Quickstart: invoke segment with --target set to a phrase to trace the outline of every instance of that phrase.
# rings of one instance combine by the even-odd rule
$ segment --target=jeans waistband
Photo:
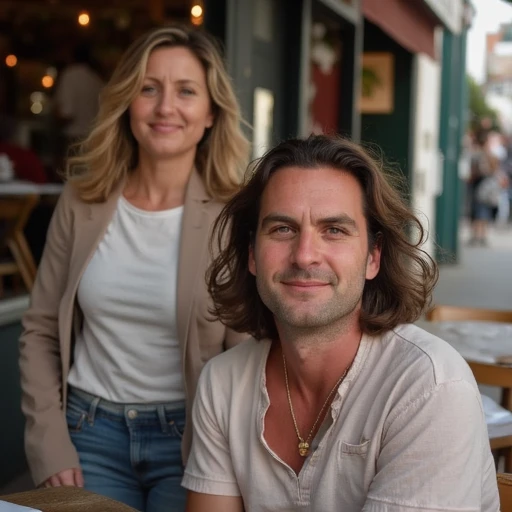
[[[163,409],[165,412],[175,411],[185,409],[185,400],[169,402],[141,403],[122,403],[112,402],[77,388],[70,386],[69,389],[69,396],[75,396],[86,401],[95,407],[105,410],[114,414],[123,415],[128,409],[132,409],[136,410],[140,413],[148,412],[149,413]]]

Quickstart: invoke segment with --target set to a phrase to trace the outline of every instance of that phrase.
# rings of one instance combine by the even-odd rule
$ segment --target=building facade
[[[0,0],[0,23],[4,28],[0,40],[0,51],[7,55],[16,55],[19,65],[2,70],[0,95],[4,105],[23,122],[23,142],[47,157],[44,132],[47,127],[44,108],[38,113],[31,111],[31,93],[38,92],[51,96],[51,91],[40,89],[41,78],[54,66],[65,46],[88,30],[107,67],[131,39],[150,26],[176,21],[200,24],[220,39],[252,142],[254,158],[283,138],[314,133],[339,133],[380,147],[386,159],[398,167],[408,182],[412,205],[417,209],[431,238],[425,249],[434,254],[433,240],[456,255],[457,243],[459,181],[457,172],[462,132],[465,41],[464,0],[204,0],[193,2],[197,16],[192,18],[191,3],[186,0],[135,0],[121,7],[104,7],[102,0],[67,1],[65,8],[41,7],[40,0]],[[24,469],[23,440],[23,421],[19,407],[19,374],[17,368],[17,339],[21,330],[20,318],[28,302],[28,296],[0,300],[0,355],[2,388],[12,390],[0,398],[0,407],[11,420],[0,427],[0,452],[10,464],[0,464],[0,486]],[[76,17],[85,4],[91,17],[91,27],[84,29],[76,25]],[[51,46],[41,49],[43,39]]]

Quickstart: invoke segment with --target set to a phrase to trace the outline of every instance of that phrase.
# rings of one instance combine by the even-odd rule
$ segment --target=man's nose
[[[292,263],[296,264],[300,268],[307,268],[319,262],[318,240],[316,235],[313,230],[304,230],[299,233],[295,240],[295,243],[292,249]]]

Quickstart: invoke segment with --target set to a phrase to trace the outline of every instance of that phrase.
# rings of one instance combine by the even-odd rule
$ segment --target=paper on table
[[[0,500],[0,512],[41,512],[40,510],[27,507],[18,505]]]
[[[512,435],[512,412],[505,409],[492,399],[484,394],[481,394],[482,403],[487,426],[489,438],[492,439],[499,437],[508,436]]]

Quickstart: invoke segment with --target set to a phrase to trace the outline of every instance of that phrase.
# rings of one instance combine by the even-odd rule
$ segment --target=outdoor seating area
[[[0,512],[216,512],[409,510],[512,512],[512,0],[134,0],[110,3],[99,0],[0,0],[0,376],[2,423],[0,434]]]
[[[28,222],[36,207],[44,202],[50,205],[55,203],[62,189],[63,184],[39,184],[21,181],[3,182],[0,191],[0,300],[25,294],[30,292],[35,279],[37,268],[36,259],[31,248],[25,232]]]
[[[469,365],[479,386],[488,386],[496,388],[499,397],[498,401],[482,393],[482,399],[491,446],[498,470],[502,466],[504,471],[508,473],[512,472],[512,351],[509,344],[512,339],[512,311],[443,305],[437,305],[427,313],[427,321],[420,324],[426,330],[446,340],[461,353]]]

